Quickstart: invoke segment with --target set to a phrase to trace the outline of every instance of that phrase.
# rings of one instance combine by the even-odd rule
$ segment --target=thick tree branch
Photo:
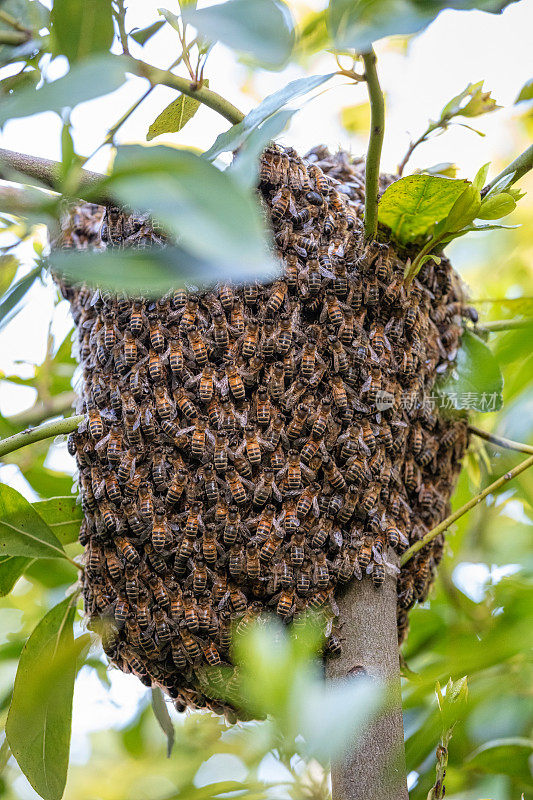
[[[381,153],[384,135],[385,117],[385,111],[384,100],[376,69],[376,56],[373,50],[362,55],[365,68],[365,73],[371,109],[371,128],[366,160],[365,189],[364,234],[366,241],[374,240],[377,234],[379,181]]]
[[[342,655],[338,658],[329,660],[327,666],[328,679],[349,680],[364,673],[386,685],[389,692],[387,711],[378,719],[370,723],[364,741],[356,746],[338,763],[332,765],[333,800],[407,800],[404,742],[400,684],[400,668],[397,635],[396,609],[397,603],[396,576],[387,574],[384,585],[376,590],[368,577],[360,581],[354,580],[337,600],[342,621]]]
[[[415,554],[432,541],[440,534],[445,532],[450,526],[471,509],[477,505],[489,495],[496,491],[511,480],[533,465],[533,455],[492,483],[481,492],[473,497],[464,505],[448,517],[441,523],[426,534],[417,542],[410,547],[402,556],[400,562],[402,566],[410,560]]]
[[[12,181],[16,181],[17,177],[12,173],[19,173],[35,180],[49,188],[56,190],[60,171],[60,164],[54,161],[0,148],[0,179]],[[80,182],[81,189],[91,186],[107,176],[86,170],[82,170]]]
[[[41,425],[35,428],[30,428],[0,441],[0,457],[4,456],[27,445],[49,438],[70,433],[77,429],[78,425],[85,419],[85,415],[76,415],[64,419],[52,421]]]

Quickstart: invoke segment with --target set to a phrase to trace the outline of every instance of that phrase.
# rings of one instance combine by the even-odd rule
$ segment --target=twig
[[[473,497],[464,505],[427,533],[417,542],[410,547],[402,556],[400,562],[402,566],[406,563],[418,552],[422,549],[440,534],[445,531],[464,514],[477,505],[490,494],[496,491],[511,480],[533,465],[533,456],[530,457],[495,481],[478,494]]]
[[[0,19],[13,28],[17,31],[25,34],[27,38],[31,38],[32,32],[30,29],[26,28],[13,16],[6,11],[2,9],[0,12]]]
[[[128,43],[128,35],[125,26],[125,18],[126,10],[124,6],[124,0],[115,0],[116,6],[113,10],[114,14],[113,14],[116,21],[120,40],[123,52],[123,54],[128,56],[130,55]]]
[[[525,328],[533,326],[533,318],[525,318],[527,319],[516,320],[514,319],[490,321],[476,326],[476,330],[483,332],[495,332],[516,329]]]
[[[375,240],[377,235],[378,211],[379,176],[381,151],[384,137],[385,111],[384,100],[376,69],[376,56],[372,48],[370,51],[362,55],[371,109],[371,128],[366,161],[365,186],[364,236],[367,241]]]
[[[152,85],[165,85],[197,100],[223,116],[233,124],[239,123],[244,117],[243,113],[227,100],[217,93],[204,86],[198,87],[188,79],[175,75],[171,72],[157,68],[137,59],[131,59],[131,63],[137,70],[136,74],[147,79]]]
[[[429,128],[415,141],[410,143],[409,147],[403,159],[399,165],[397,171],[399,176],[401,177],[406,165],[415,149],[422,143],[425,141],[429,132]]]
[[[11,31],[5,30],[0,32],[0,45],[18,46],[23,44],[28,41],[31,37],[25,33],[15,30]]]
[[[501,172],[488,184],[481,191],[482,198],[504,177],[513,173],[513,177],[508,186],[512,185],[533,168],[533,144],[529,147]]]
[[[499,447],[529,454],[533,454],[533,446],[511,440],[497,436],[473,425],[469,425],[468,428],[471,433]]]
[[[27,445],[49,438],[64,434],[67,434],[75,430],[81,422],[85,419],[84,415],[76,415],[64,419],[52,421],[41,425],[35,428],[31,428],[6,438],[0,441],[0,457],[4,456]]]
[[[71,410],[76,397],[75,392],[64,392],[50,398],[45,402],[39,402],[30,408],[18,414],[7,418],[7,422],[11,425],[27,427],[38,425],[51,417],[67,413]]]

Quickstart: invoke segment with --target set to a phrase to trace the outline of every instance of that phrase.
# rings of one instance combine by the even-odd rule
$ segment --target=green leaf
[[[515,104],[525,101],[533,100],[533,78],[532,78],[526,82],[520,91],[515,101]]]
[[[11,284],[19,266],[19,261],[12,255],[2,255],[0,258],[0,296],[5,294],[11,285]]]
[[[34,509],[44,521],[62,544],[68,544],[78,541],[79,530],[83,515],[81,504],[77,503],[75,495],[55,497],[33,503],[32,506]]]
[[[225,262],[197,257],[176,246],[163,248],[152,248],[127,252],[111,249],[97,253],[68,250],[52,252],[50,256],[51,265],[73,282],[84,282],[112,291],[122,291],[132,296],[158,297],[172,289],[185,289],[190,286],[205,287],[217,281],[230,280],[237,283],[249,281],[252,273],[246,264],[235,262],[230,266]],[[274,265],[255,272],[259,280],[269,280],[277,276],[278,270]]]
[[[66,783],[71,727],[72,701],[76,668],[77,650],[73,637],[73,624],[75,612],[75,597],[67,597],[46,614],[31,634],[22,652],[16,675],[13,696],[6,724],[6,736],[11,750],[21,769],[34,789],[46,800],[60,800]]]
[[[0,303],[0,331],[13,318],[19,309],[19,304],[42,271],[40,266],[18,280],[3,297]]]
[[[316,12],[312,12],[306,15],[301,21],[296,44],[296,54],[306,57],[318,52],[327,50],[331,46],[330,38],[327,26],[327,12],[324,10]]]
[[[427,174],[450,178],[455,178],[458,170],[457,165],[451,162],[443,162],[421,169],[415,171],[416,173]]]
[[[370,48],[373,42],[386,36],[414,34],[422,30],[445,8],[462,9],[476,8],[498,14],[506,5],[517,0],[432,0],[432,2],[420,2],[420,0],[358,0],[330,0],[328,25],[337,49],[345,49],[352,48],[359,52],[365,52]]]
[[[60,542],[44,521],[23,496],[14,489],[4,484],[0,484],[0,555],[22,556],[30,558],[64,558],[65,554]]]
[[[434,224],[445,217],[467,184],[465,180],[452,180],[427,174],[407,176],[391,184],[384,193],[379,203],[378,212],[380,222],[390,228],[394,237],[403,242],[411,241],[429,232]]]
[[[533,739],[518,737],[510,737],[512,738],[496,739],[485,743],[479,747],[466,759],[465,764],[469,768],[492,774],[500,774],[514,777],[527,781],[530,785],[532,782],[530,764],[533,753]]]
[[[443,382],[438,387],[439,394],[445,397],[453,408],[460,410],[467,408],[483,412],[500,410],[502,403],[503,379],[497,362],[489,347],[477,336],[469,331],[464,331],[454,367]]]
[[[37,42],[40,29],[47,27],[50,13],[48,9],[38,0],[31,2],[27,0],[2,0],[1,9],[15,19],[25,28],[33,32],[34,41],[20,47],[14,47],[10,45],[0,45],[0,65],[19,58],[24,52],[28,55],[37,50],[38,46]],[[13,27],[6,21],[0,18],[0,31],[13,32]]]
[[[247,114],[241,122],[233,126],[227,131],[219,135],[212,146],[204,154],[205,158],[212,160],[224,152],[233,151],[240,147],[253,130],[278,111],[290,101],[311,91],[330,79],[335,73],[324,75],[317,75],[294,80],[281,89],[265,98],[257,107]]]
[[[109,50],[113,41],[114,33],[111,0],[85,0],[81,3],[77,0],[54,0],[51,13],[51,30],[55,53],[65,55],[71,63],[82,60],[93,54]]]
[[[481,204],[481,199],[479,190],[473,185],[468,185],[458,196],[443,222],[441,227],[436,231],[439,235],[445,232],[452,232],[459,231],[472,222],[477,217]]]
[[[203,158],[189,151],[166,147],[146,147],[132,145],[119,147],[115,161],[113,174],[104,183],[125,205],[152,213],[169,232],[179,238],[180,245],[201,260],[209,262],[211,274],[227,270],[252,280],[273,274],[276,265],[269,250],[270,244],[262,213],[255,197],[240,186],[228,172],[222,172]],[[200,280],[206,280],[206,267],[200,270]]]
[[[482,201],[480,210],[476,216],[480,219],[499,219],[511,213],[516,207],[516,203],[513,197],[508,192],[501,192],[501,193],[487,197]]]
[[[177,32],[181,34],[181,28],[180,17],[167,9],[163,8],[158,8],[158,11],[165,19]]]
[[[446,104],[441,112],[441,121],[445,121],[450,119],[455,116],[472,117],[478,116],[496,110],[500,108],[492,97],[490,92],[483,92],[483,80],[475,84],[470,84],[461,92]]]
[[[144,28],[140,29],[134,31],[129,34],[138,44],[142,46],[154,35],[162,28],[165,23],[165,20],[159,20]]]
[[[159,725],[167,739],[167,756],[169,759],[174,745],[175,735],[175,731],[163,693],[159,687],[153,687],[151,690],[151,699],[153,711]]]
[[[72,67],[67,75],[43,86],[39,90],[27,89],[5,99],[0,110],[0,125],[4,125],[7,120],[18,117],[24,117],[48,111],[60,112],[67,107],[71,108],[80,103],[85,102],[117,90],[123,84],[129,61],[126,57],[106,54],[94,57]]]
[[[4,596],[10,593],[18,578],[22,575],[28,564],[30,559],[24,557],[6,556],[0,556],[0,597]]]
[[[481,192],[485,184],[488,173],[490,166],[490,162],[486,162],[478,171],[472,182],[472,186]]]
[[[181,94],[161,112],[150,126],[146,137],[148,141],[162,134],[178,132],[190,121],[197,111],[200,105],[200,101],[187,95]],[[209,83],[207,79],[203,83],[208,89]]]
[[[279,69],[287,63],[293,48],[295,35],[291,14],[286,4],[280,0],[227,0],[221,4],[197,9],[190,5],[184,8],[182,14],[184,21],[191,24],[204,36],[213,41],[218,41],[238,51],[249,55],[262,66],[272,69]]]

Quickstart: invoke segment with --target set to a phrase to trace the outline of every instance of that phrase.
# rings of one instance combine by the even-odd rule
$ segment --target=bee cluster
[[[231,633],[241,634],[253,617],[268,609],[287,622],[300,619],[307,609],[321,611],[328,634],[327,651],[338,654],[341,644],[334,597],[351,580],[371,580],[378,590],[388,569],[397,574],[399,640],[407,633],[407,610],[426,598],[445,542],[441,534],[398,572],[394,558],[445,517],[467,439],[464,421],[447,419],[427,403],[437,375],[450,367],[459,346],[465,306],[459,281],[446,259],[426,263],[410,287],[403,285],[404,261],[390,244],[363,244],[361,220],[364,186],[361,164],[341,153],[333,156],[320,147],[301,160],[293,150],[271,146],[262,154],[259,191],[269,215],[284,273],[273,285],[219,286],[205,292],[177,291],[158,300],[132,300],[60,283],[77,325],[83,382],[80,406],[87,420],[68,441],[77,460],[84,517],[79,539],[87,550],[83,585],[86,613],[94,626],[101,619],[104,649],[114,664],[164,688],[180,708],[209,706],[218,712],[227,706],[206,695],[205,668],[231,664]],[[143,245],[158,240],[146,219],[123,218],[118,211],[85,204],[72,213],[64,241],[71,246]],[[231,701],[231,679],[224,692]]]

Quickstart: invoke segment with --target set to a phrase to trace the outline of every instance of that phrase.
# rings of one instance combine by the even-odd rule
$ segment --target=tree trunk
[[[364,673],[387,684],[390,694],[390,700],[386,713],[369,725],[368,732],[361,745],[348,752],[344,758],[332,766],[333,800],[407,800],[407,793],[396,617],[396,578],[387,574],[384,586],[377,591],[370,580],[353,581],[344,593],[337,598],[342,624],[341,635],[343,642],[341,658],[329,660],[327,668],[328,679],[348,679]]]

